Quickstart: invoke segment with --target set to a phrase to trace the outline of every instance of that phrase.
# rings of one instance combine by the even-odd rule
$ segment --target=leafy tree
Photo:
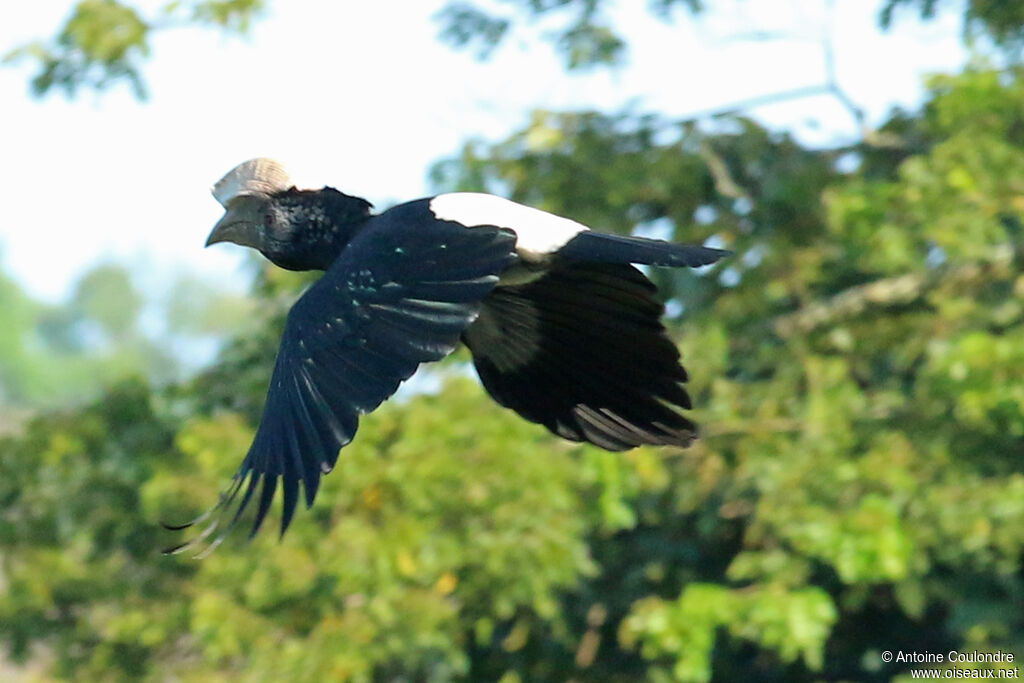
[[[4,62],[17,62],[27,58],[36,63],[40,71],[32,78],[31,87],[37,96],[58,88],[68,96],[74,96],[81,87],[103,90],[119,81],[127,81],[137,98],[144,99],[147,91],[141,72],[142,63],[150,54],[150,37],[152,32],[187,25],[214,26],[230,32],[243,33],[248,30],[251,20],[263,11],[263,0],[170,0],[162,4],[152,17],[147,17],[136,6],[115,0],[79,0],[54,38],[48,41],[36,41],[9,51],[4,58]]]
[[[126,270],[113,264],[100,264],[84,274],[76,283],[68,304],[53,306],[34,301],[9,280],[0,283],[0,295],[6,315],[0,354],[0,402],[7,407],[33,408],[61,406],[94,395],[109,381],[142,371],[165,379],[172,373],[173,361],[138,331],[137,324],[141,306],[141,299]]]
[[[689,450],[641,449],[619,455],[558,441],[493,404],[464,374],[465,355],[431,368],[441,380],[437,393],[399,398],[367,417],[316,501],[280,542],[265,532],[247,546],[233,539],[202,561],[157,558],[156,549],[175,540],[152,532],[157,518],[188,519],[214,498],[251,439],[285,312],[309,277],[266,268],[257,282],[256,330],[228,344],[217,367],[164,391],[127,381],[84,410],[32,420],[23,434],[0,442],[0,636],[18,661],[38,661],[51,678],[319,680],[890,680],[906,674],[906,664],[883,662],[881,651],[1024,650],[1024,478],[1019,461],[1024,449],[1024,277],[1021,228],[1024,211],[1024,70],[973,67],[958,75],[935,77],[921,113],[898,112],[868,140],[840,149],[809,149],[742,116],[719,117],[713,127],[640,114],[538,112],[527,127],[497,145],[471,141],[432,172],[439,189],[491,189],[609,230],[723,244],[737,252],[730,261],[697,274],[655,271],[688,367],[703,438]],[[31,315],[31,304],[0,289],[19,316]]]
[[[513,196],[618,231],[651,221],[679,242],[708,237],[738,250],[737,259],[693,283],[676,274],[661,274],[665,296],[685,302],[682,348],[692,367],[706,438],[684,458],[667,460],[660,486],[636,492],[631,504],[650,519],[607,540],[619,549],[597,560],[603,569],[631,556],[631,537],[640,530],[679,561],[655,570],[673,581],[615,595],[635,600],[625,612],[608,614],[620,647],[637,647],[662,675],[680,680],[799,679],[822,675],[831,679],[886,680],[903,668],[877,659],[880,650],[1021,649],[1019,600],[1024,500],[1019,462],[1022,406],[1018,353],[1021,330],[1019,243],[1024,183],[1021,71],[971,70],[932,81],[933,97],[910,130],[902,114],[883,130],[907,136],[896,151],[861,146],[838,150],[808,150],[741,117],[714,134],[689,124],[597,114],[538,114],[529,128],[496,146],[470,142],[458,156],[434,169],[439,183],[464,189],[499,185]],[[840,173],[835,162],[852,154],[861,162],[856,172]],[[693,572],[707,557],[720,558],[711,571]],[[637,572],[657,553],[636,557]],[[614,646],[597,654],[619,661]],[[687,534],[678,534],[677,525],[693,520]]]
[[[478,57],[487,57],[499,46],[517,24],[546,20],[559,23],[559,28],[549,34],[569,70],[621,64],[627,52],[627,43],[611,23],[604,10],[613,3],[603,0],[505,0],[501,3],[480,3],[469,0],[451,0],[438,15],[443,25],[442,38],[456,47],[475,46]],[[965,5],[965,21],[969,36],[986,36],[1007,49],[1011,58],[1019,59],[1024,43],[1024,7],[1018,2],[1002,0],[969,0]],[[911,6],[918,8],[922,19],[933,19],[942,4],[937,0],[885,0],[879,12],[879,24],[884,29],[892,28],[900,7]],[[672,21],[679,5],[694,15],[699,13],[709,4],[702,0],[653,0],[647,4],[650,13],[662,21]]]
[[[468,145],[460,157],[437,168],[436,178],[463,187],[495,186],[567,211],[563,202],[591,203],[611,187],[626,189],[620,195],[608,192],[603,227],[651,218],[649,191],[674,175],[657,162],[665,156],[684,168],[687,160],[698,162],[684,189],[679,210],[656,208],[654,216],[679,239],[694,238],[692,220],[678,221],[703,200],[695,217],[711,217],[716,237],[742,250],[743,265],[726,271],[719,282],[729,289],[719,293],[715,321],[731,317],[729,338],[748,362],[740,365],[737,378],[774,377],[803,364],[806,369],[780,385],[776,380],[762,394],[743,381],[731,392],[730,404],[750,406],[751,413],[739,423],[754,426],[755,432],[799,432],[811,428],[811,403],[789,419],[767,406],[778,405],[780,396],[797,396],[819,383],[821,342],[842,363],[833,367],[837,379],[848,372],[853,386],[867,389],[850,392],[851,403],[843,408],[839,396],[821,395],[818,407],[837,406],[836,412],[862,414],[860,426],[873,431],[888,423],[901,437],[881,451],[905,457],[903,450],[914,451],[917,439],[930,432],[934,424],[914,427],[900,398],[901,409],[871,405],[879,396],[891,399],[912,390],[927,343],[939,343],[932,327],[906,329],[903,306],[945,332],[950,319],[935,303],[955,296],[966,284],[973,294],[991,288],[993,300],[1002,299],[1005,286],[992,281],[992,259],[1004,264],[997,271],[1014,279],[1015,250],[1006,246],[1019,242],[1019,150],[1009,152],[1006,139],[1014,139],[1019,76],[986,71],[935,81],[936,98],[921,121],[898,114],[883,129],[890,143],[822,153],[801,151],[804,160],[766,167],[766,161],[789,156],[785,138],[772,141],[757,154],[746,154],[753,140],[769,138],[749,122],[739,120],[740,135],[706,135],[683,121],[680,143],[659,152],[634,148],[638,128],[643,139],[655,139],[674,125],[650,126],[632,116],[541,114],[529,129],[498,146]],[[840,613],[825,652],[829,677],[868,678],[872,666],[858,671],[865,662],[877,667],[870,648],[908,642],[908,632],[922,633],[921,622],[935,624],[936,613],[951,615],[928,635],[932,640],[914,642],[916,650],[959,644],[955,638],[1000,632],[1008,637],[1000,645],[1019,645],[1019,621],[1004,609],[1020,587],[1005,588],[1004,577],[1020,570],[995,571],[988,584],[1003,588],[963,625],[965,602],[977,607],[972,589],[970,595],[948,591],[949,585],[930,576],[920,580],[945,598],[938,605],[923,600],[915,587],[908,601],[905,581],[887,587],[874,600],[892,603],[892,595],[905,603],[895,610],[859,605],[852,615]],[[627,641],[643,643],[645,654],[675,661],[670,672],[689,681],[710,674],[707,658],[716,628],[759,643],[793,660],[800,647],[794,633],[818,634],[836,615],[817,593],[814,599],[801,595],[801,604],[807,609],[800,623],[792,622],[782,631],[788,642],[758,636],[751,614],[740,608],[744,601],[718,586],[690,586],[670,605],[641,599],[620,633]],[[962,479],[984,478],[993,470],[1004,474],[1017,471],[1009,456],[1019,452],[1018,438],[986,444],[991,460],[969,475],[955,467],[941,488],[912,468],[905,480],[962,500],[963,508],[951,513],[943,494],[932,494],[937,504],[930,514],[965,515],[976,520],[991,519],[976,486],[956,484]],[[784,533],[766,535],[759,523],[749,527],[756,549],[739,553],[722,578],[744,584],[759,576],[793,572],[792,553],[781,553],[775,547],[794,544],[786,527],[794,520],[773,507],[761,513]],[[887,507],[863,492],[846,494],[861,501],[857,512],[873,540],[895,551],[906,542],[897,534],[883,533],[877,514]],[[826,569],[856,587],[853,600],[819,578],[818,585],[838,594],[830,604],[864,603],[865,592],[886,583],[880,575],[859,583],[837,554]],[[714,672],[724,681],[751,675],[758,668],[731,648],[714,661]],[[1019,475],[986,481],[996,498],[1019,510]],[[855,555],[872,550],[857,547],[856,532],[845,524],[834,527],[833,537],[822,543]],[[859,216],[857,234],[833,243],[830,233],[850,230],[835,206],[861,206],[871,213]],[[976,142],[1007,164],[991,176],[984,169],[991,160],[982,151],[969,172],[957,162]],[[946,459],[954,459],[964,447],[963,424],[946,422]],[[952,177],[988,178],[971,200],[946,186]],[[949,537],[937,542],[947,565],[968,564],[971,541],[960,541],[961,554],[949,560]],[[859,173],[843,178],[828,169],[841,156],[860,160]],[[771,458],[785,451],[808,451],[803,439],[775,437]],[[811,476],[789,481],[780,494],[786,497],[815,490]],[[820,571],[821,555],[799,561],[802,584]],[[915,198],[915,218],[895,213],[893,201],[905,194]],[[871,438],[863,436],[842,453],[855,462]],[[779,565],[772,569],[763,566],[751,573],[747,560],[765,555]],[[791,357],[782,354],[766,330],[797,347]],[[997,228],[978,220],[977,197],[987,197],[987,215]],[[881,452],[865,463],[865,472],[874,467],[893,469]],[[815,509],[816,535],[835,504]],[[1007,373],[1015,361],[1009,361],[996,383],[1008,382],[1007,393],[1019,391]],[[728,462],[744,451],[757,452],[748,442],[726,450]],[[819,473],[821,490],[843,490],[843,481],[830,481]],[[825,424],[809,440],[820,443],[835,436]],[[699,334],[682,343],[698,355],[703,341]],[[755,499],[763,499],[759,477],[747,484]],[[804,665],[822,661],[811,648],[802,653]],[[942,565],[923,551],[916,558],[924,566]],[[870,634],[863,624],[885,623],[889,628]],[[744,508],[746,500],[726,501],[721,509]],[[784,681],[798,676],[792,669],[773,674]],[[775,595],[774,610],[787,612],[781,595]],[[1006,115],[992,129],[980,122]],[[596,171],[622,174],[607,182]],[[932,187],[925,197],[912,180]],[[752,306],[738,305],[745,290]],[[957,255],[951,258],[950,240],[957,242]],[[959,392],[950,392],[949,401],[963,400]],[[892,672],[876,668],[875,674],[887,678]],[[903,370],[893,377],[897,357]],[[692,292],[680,286],[684,301]],[[616,210],[625,205],[633,215]],[[920,524],[933,528],[934,519]],[[1019,546],[1008,557],[1019,557]]]
[[[1020,49],[1024,46],[1024,8],[1019,3],[1000,0],[969,0],[966,4],[966,26],[968,30],[991,36],[996,42],[1019,54]],[[880,24],[886,29],[892,25],[901,6],[918,6],[921,18],[930,19],[934,17],[941,4],[937,0],[886,0],[879,14]]]
[[[0,333],[0,402],[8,416],[0,422],[0,433],[14,429],[25,411],[70,406],[93,398],[106,387],[129,376],[143,375],[162,385],[198,368],[189,362],[197,347],[222,337],[230,331],[246,330],[246,313],[252,306],[247,297],[226,294],[187,274],[179,275],[165,301],[148,302],[151,309],[167,312],[162,330],[142,331],[140,322],[145,304],[126,267],[106,262],[90,269],[76,281],[68,301],[54,306],[32,300],[12,281],[0,275],[0,307],[4,312],[4,324]]]
[[[79,0],[53,39],[34,41],[6,52],[4,63],[33,62],[39,69],[31,81],[32,91],[39,97],[57,88],[71,98],[82,88],[102,90],[120,82],[128,82],[137,98],[143,99],[148,95],[141,67],[149,57],[152,34],[188,25],[218,28],[232,34],[246,34],[254,20],[265,14],[266,0],[169,0],[158,4],[156,12],[146,12],[135,4],[120,0]],[[517,24],[547,20],[560,26],[546,35],[562,55],[568,70],[620,65],[627,54],[627,40],[617,32],[607,15],[608,0],[502,0],[497,11],[492,3],[483,7],[471,0],[451,0],[437,13],[441,39],[457,48],[473,47],[481,59],[490,56]],[[1024,42],[1024,9],[1019,3],[1000,0],[971,0],[965,4],[965,24],[972,35],[986,36],[1005,48],[1011,59],[1019,59]],[[918,8],[921,18],[933,19],[940,4],[937,0],[886,0],[879,11],[880,27],[890,30],[904,6]],[[673,21],[679,7],[696,16],[708,4],[703,0],[650,0],[648,10],[661,21]]]
[[[472,3],[459,1],[448,3],[438,16],[444,25],[441,38],[459,48],[476,43],[478,56],[487,57],[500,44],[516,21],[525,18],[536,19],[552,15],[568,15],[568,22],[554,34],[557,49],[564,54],[567,68],[572,69],[614,64],[621,60],[626,49],[626,43],[615,31],[601,11],[603,3],[595,0],[514,0],[504,3],[515,8],[507,15],[497,15],[481,9]],[[700,0],[657,0],[650,4],[650,10],[663,20],[670,19],[675,5],[684,5],[693,13],[699,12],[704,4]]]

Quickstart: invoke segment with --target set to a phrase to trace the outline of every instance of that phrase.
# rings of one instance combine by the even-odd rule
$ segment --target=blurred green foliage
[[[5,64],[29,59],[39,70],[31,80],[32,90],[38,97],[58,88],[71,98],[82,88],[103,90],[116,83],[126,81],[137,98],[145,99],[147,92],[141,70],[143,62],[150,56],[150,38],[153,31],[188,25],[206,25],[237,33],[246,33],[254,16],[258,16],[264,8],[264,0],[171,0],[162,4],[152,17],[148,17],[136,6],[115,0],[79,0],[55,36],[47,41],[36,41],[11,49],[2,57]]]
[[[503,0],[499,2],[482,2],[478,0],[450,0],[438,15],[442,25],[441,39],[458,48],[473,47],[478,57],[487,58],[503,42],[516,25],[544,22],[553,28],[545,34],[563,58],[567,69],[580,69],[618,65],[625,61],[628,45],[603,10],[615,4],[609,0]],[[1005,49],[1012,59],[1018,59],[1024,46],[1024,4],[1015,0],[966,0],[963,4],[966,38],[986,37]],[[923,19],[933,19],[940,7],[948,10],[951,3],[941,3],[937,0],[884,0],[879,10],[879,25],[887,30],[897,23],[902,7],[915,9]],[[646,3],[649,12],[663,22],[673,21],[678,5],[696,16],[709,4],[704,0],[650,0]]]
[[[559,25],[548,36],[562,55],[568,69],[579,69],[618,64],[623,60],[627,47],[625,40],[617,32],[603,9],[609,4],[600,0],[505,0],[501,4],[509,9],[496,11],[494,2],[481,9],[478,3],[456,0],[448,3],[436,16],[442,24],[441,39],[458,48],[474,46],[478,57],[487,58],[499,46],[516,23],[548,20]],[[704,0],[654,0],[648,3],[649,11],[663,21],[671,20],[676,5],[683,5],[693,14],[699,13],[704,7]]]
[[[55,408],[98,393],[104,384],[116,378],[143,372],[157,378],[167,379],[174,375],[174,362],[167,352],[141,334],[137,324],[143,302],[127,271],[114,264],[100,264],[84,274],[75,284],[69,302],[59,305],[48,305],[32,300],[12,280],[0,275],[0,307],[4,312],[4,324],[0,333],[0,405],[7,409]],[[7,431],[13,425],[1,424],[0,431]]]
[[[101,262],[77,279],[66,302],[50,305],[32,299],[14,282],[0,272],[0,309],[3,313],[3,323],[0,327],[0,434],[15,430],[27,414],[40,409],[66,408],[94,398],[107,386],[127,377],[142,375],[161,385],[197,369],[191,359],[199,345],[213,341],[232,331],[245,330],[252,302],[248,297],[220,292],[205,282],[187,274],[178,274],[164,299],[145,302],[130,272],[122,265]],[[144,330],[142,321],[146,306],[164,322],[158,330]]]
[[[704,437],[688,451],[643,448],[618,455],[559,441],[494,404],[464,373],[465,353],[433,368],[443,380],[438,393],[399,397],[366,418],[309,512],[299,516],[283,541],[266,532],[246,546],[239,534],[203,561],[157,555],[177,538],[155,531],[157,519],[186,520],[212,502],[250,443],[286,310],[309,277],[266,268],[257,282],[256,332],[239,336],[224,350],[219,364],[189,382],[156,391],[138,380],[121,383],[88,408],[32,419],[21,435],[0,440],[0,635],[7,648],[6,674],[22,664],[43,680],[268,680],[885,681],[907,675],[907,664],[883,662],[881,651],[999,650],[1024,655],[1024,252],[1024,70],[976,67],[933,79],[921,113],[896,112],[882,128],[884,144],[862,142],[840,149],[812,149],[743,117],[719,117],[706,127],[639,114],[537,112],[528,126],[497,145],[473,141],[432,171],[440,189],[489,189],[611,231],[642,230],[682,242],[711,240],[737,255],[701,273],[652,271],[669,304],[668,323],[680,340]],[[120,318],[85,304],[104,281],[84,285],[81,305],[110,336],[125,328]],[[0,282],[10,320],[32,320],[33,305],[9,283]],[[17,358],[24,347],[0,329],[0,354]]]
[[[1010,0],[967,0],[965,9],[966,29],[969,35],[973,33],[990,36],[993,40],[1019,56],[1019,52],[1024,46],[1024,4]],[[879,15],[880,25],[885,28],[891,27],[895,21],[900,7],[906,6],[918,9],[921,17],[927,19],[933,18],[941,6],[938,0],[885,0]]]
[[[72,98],[81,88],[103,90],[122,81],[128,84],[137,98],[146,99],[148,89],[141,69],[149,56],[153,32],[191,25],[214,27],[233,34],[247,34],[253,21],[265,14],[267,0],[168,0],[143,9],[140,4],[116,0],[79,0],[53,38],[20,45],[3,55],[3,63],[30,61],[38,70],[31,80],[32,91],[39,97],[57,89]],[[451,0],[437,13],[441,39],[456,48],[472,48],[479,58],[488,58],[516,25],[543,22],[555,27],[544,34],[563,58],[567,70],[619,65],[624,62],[629,45],[607,16],[608,0],[503,0],[499,3],[480,3],[469,0]],[[1024,44],[1024,4],[1005,0],[969,0],[964,9],[968,36],[986,36],[1017,59]],[[923,19],[933,19],[939,6],[938,0],[885,0],[879,11],[879,25],[887,30],[897,23],[901,7],[915,8]],[[695,16],[705,9],[705,0],[649,0],[648,11],[661,21],[672,22],[679,7]]]

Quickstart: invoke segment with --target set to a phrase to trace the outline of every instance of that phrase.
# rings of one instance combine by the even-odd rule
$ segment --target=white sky
[[[35,296],[53,302],[66,295],[75,278],[100,258],[136,263],[147,287],[159,287],[177,267],[186,267],[226,286],[245,286],[239,270],[242,249],[221,245],[204,251],[204,239],[221,212],[207,188],[231,167],[252,156],[273,156],[284,162],[300,185],[330,185],[380,204],[428,195],[426,172],[431,163],[454,152],[469,137],[499,140],[526,124],[531,109],[633,108],[677,117],[824,80],[820,40],[827,30],[822,0],[711,0],[712,11],[695,20],[681,11],[669,26],[649,17],[641,0],[619,0],[612,16],[631,46],[628,68],[568,76],[549,44],[535,39],[546,27],[524,27],[487,63],[438,42],[435,15],[444,0],[351,2],[271,1],[270,11],[247,39],[227,38],[211,30],[177,30],[158,36],[144,72],[152,96],[138,104],[123,86],[99,95],[85,91],[71,103],[56,93],[38,101],[28,95],[29,66],[0,68],[0,185],[4,202],[0,218],[0,265]],[[877,124],[893,104],[914,107],[921,99],[923,73],[958,70],[967,57],[960,43],[960,8],[927,25],[908,14],[889,35],[877,31],[877,1],[836,0],[832,33],[841,83]],[[849,139],[856,133],[849,114],[828,97],[762,107],[753,113],[773,126],[796,130],[804,140],[820,143]],[[71,2],[17,3],[17,15],[0,10],[0,53],[31,39],[50,37],[70,8]],[[789,39],[767,42],[738,39],[753,32],[784,32]]]

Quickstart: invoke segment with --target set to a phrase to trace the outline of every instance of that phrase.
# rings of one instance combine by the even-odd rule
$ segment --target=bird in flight
[[[659,320],[664,308],[655,298],[656,288],[633,264],[693,268],[713,263],[730,252],[702,246],[679,245],[659,240],[598,233],[575,221],[488,194],[461,192],[414,200],[373,215],[371,203],[331,188],[297,189],[279,163],[262,157],[239,164],[214,185],[212,192],[225,211],[205,243],[229,242],[254,248],[282,269],[325,271],[290,309],[261,419],[251,447],[220,501],[201,517],[171,530],[203,525],[198,536],[166,552],[188,549],[222,529],[206,551],[216,548],[253,500],[258,502],[250,538],[264,522],[279,485],[282,493],[281,535],[292,520],[302,490],[307,507],[312,506],[322,476],[331,471],[342,448],[355,437],[359,416],[372,412],[424,363],[441,359],[463,342],[468,348],[484,389],[501,405],[565,438],[618,452],[644,444],[687,446],[696,438],[696,427],[680,410],[692,408],[678,351]]]

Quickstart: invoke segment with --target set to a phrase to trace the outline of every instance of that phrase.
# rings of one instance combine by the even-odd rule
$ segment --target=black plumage
[[[462,334],[484,387],[500,404],[570,440],[588,441],[608,450],[623,450],[643,444],[687,446],[696,437],[696,426],[677,410],[691,407],[690,399],[682,385],[688,377],[679,362],[679,353],[659,321],[663,306],[653,298],[655,286],[631,265],[564,261],[555,264],[543,277],[526,284],[497,288],[483,303],[479,318]]]
[[[333,469],[340,449],[355,437],[359,416],[372,411],[423,363],[445,357],[461,340],[469,347],[484,387],[502,405],[568,439],[588,442],[613,451],[645,444],[688,446],[696,436],[696,426],[679,411],[691,407],[679,354],[659,321],[662,311],[652,283],[630,263],[694,267],[714,262],[726,251],[590,232],[577,223],[488,195],[446,195],[413,201],[372,216],[369,202],[331,189],[296,190],[276,162],[257,158],[235,168],[213,188],[226,212],[206,243],[229,241],[256,248],[278,266],[296,270],[325,269],[324,276],[304,293],[289,312],[260,424],[252,445],[230,487],[211,511],[180,528],[207,522],[199,536],[170,550],[182,550],[222,529],[210,547],[215,547],[253,501],[258,501],[251,534],[255,534],[268,512],[279,485],[282,491],[282,535],[291,521],[301,493],[311,507],[322,475]]]

